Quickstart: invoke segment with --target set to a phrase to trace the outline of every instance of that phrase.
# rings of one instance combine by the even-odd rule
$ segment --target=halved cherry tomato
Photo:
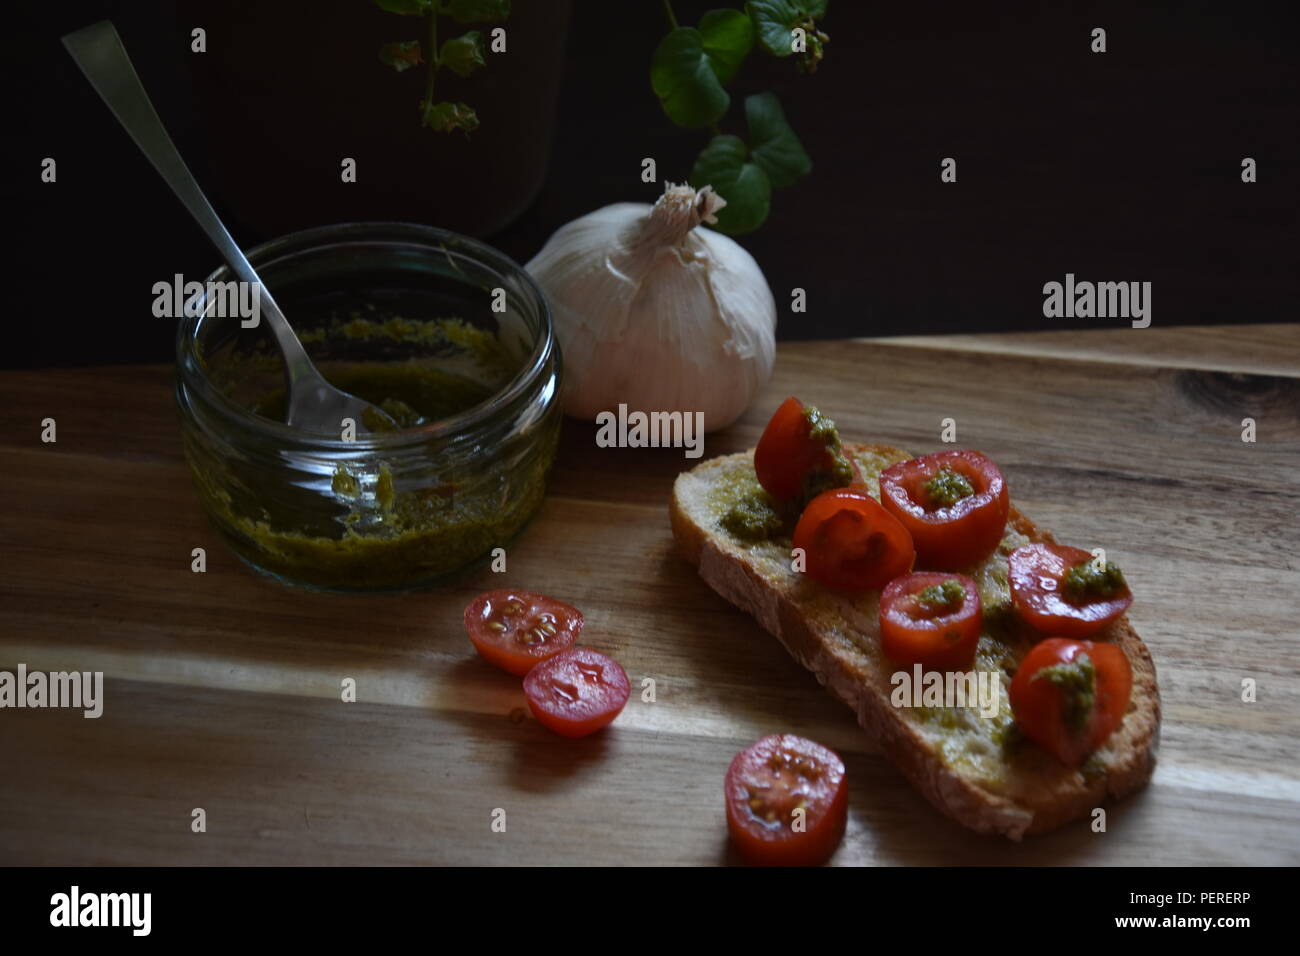
[[[810,439],[810,425],[804,413],[804,406],[797,398],[789,397],[782,403],[769,421],[755,450],[754,460],[755,470],[760,484],[775,500],[783,502],[800,495],[805,475],[825,459],[825,445]]]
[[[755,450],[754,459],[755,471],[760,484],[777,503],[785,504],[799,499],[805,492],[805,482],[809,474],[819,469],[830,471],[836,466],[837,452],[828,447],[827,443],[811,437],[812,427],[808,417],[809,409],[792,396],[782,403],[769,421]],[[853,478],[844,480],[861,482],[861,474],[855,461],[846,457],[853,471]]]
[[[583,629],[584,616],[577,608],[543,595],[516,589],[501,589],[481,594],[465,609],[464,620],[468,635],[478,651],[485,659],[516,676],[524,676],[538,663],[572,646]]]
[[[966,450],[941,452],[894,464],[880,474],[880,495],[883,506],[907,528],[915,544],[918,560],[922,566],[943,569],[967,568],[989,555],[1001,541],[1009,512],[1009,502],[1004,479],[996,464],[978,452]]]
[[[1015,718],[1025,735],[1069,766],[1078,766],[1120,726],[1130,701],[1132,678],[1131,667],[1123,650],[1114,644],[1049,637],[1035,645],[1024,658],[1010,685],[1009,696]],[[1089,666],[1092,672],[1090,683],[1088,677]]]
[[[803,549],[806,557],[806,573],[818,582],[831,587],[853,591],[881,588],[892,579],[911,570],[915,555],[912,542],[906,530],[864,489],[838,488],[822,493],[808,504],[795,529],[793,540],[794,547]]]
[[[946,671],[966,669],[972,663],[981,628],[981,606],[977,585],[968,577],[955,573],[915,572],[892,580],[883,591],[880,603],[881,645],[886,655],[895,662],[909,666],[919,663],[926,669]]]
[[[845,766],[836,753],[812,741],[793,735],[769,735],[737,754],[731,763],[724,782],[725,806],[729,832],[737,849],[748,862],[761,865],[815,866],[827,861],[842,840],[847,818],[847,790]]]
[[[1119,576],[1116,588],[1091,598],[1086,596],[1072,597],[1065,586],[1067,575],[1075,568],[1084,569],[1094,561],[1093,555],[1083,549],[1051,544],[1035,544],[1017,549],[1009,558],[1011,600],[1022,618],[1032,627],[1040,632],[1078,638],[1092,635],[1120,616],[1133,602],[1131,591]]]
[[[524,679],[523,687],[530,708],[540,723],[556,733],[568,737],[583,737],[611,723],[623,709],[630,695],[630,684],[624,669],[610,657],[588,648],[572,648],[547,659],[533,668]]]

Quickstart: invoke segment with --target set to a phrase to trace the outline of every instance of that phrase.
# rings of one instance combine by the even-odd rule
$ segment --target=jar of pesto
[[[247,253],[322,373],[332,383],[385,409],[400,427],[383,433],[310,434],[284,424],[284,363],[264,323],[250,329],[220,285],[234,278],[224,266],[211,274],[178,331],[176,388],[184,447],[201,505],[234,552],[252,567],[284,582],[327,590],[370,591],[410,589],[440,582],[506,548],[539,507],[559,437],[561,361],[548,306],[539,288],[518,264],[482,243],[435,228],[399,223],[353,223],[302,231],[264,244]]]

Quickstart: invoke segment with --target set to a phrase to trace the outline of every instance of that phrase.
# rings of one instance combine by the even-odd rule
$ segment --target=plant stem
[[[437,11],[430,11],[429,18],[430,23],[429,30],[429,68],[426,86],[425,111],[432,107],[435,87],[435,78],[439,65],[437,39]]]
[[[662,0],[664,9],[668,20],[672,29],[675,30],[680,27],[672,9],[671,0]]]

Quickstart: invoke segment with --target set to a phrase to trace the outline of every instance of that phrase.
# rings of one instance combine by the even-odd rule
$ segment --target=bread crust
[[[1043,786],[1028,787],[1010,796],[993,792],[945,762],[914,725],[891,704],[876,675],[865,672],[863,661],[843,652],[789,592],[758,567],[719,529],[702,526],[691,514],[690,496],[700,488],[693,481],[719,475],[739,458],[752,458],[752,451],[710,460],[678,476],[670,504],[670,520],[677,548],[716,592],[751,615],[830,691],[852,709],[860,723],[909,780],[938,810],[977,832],[1002,835],[1014,839],[1049,831],[1086,816],[1108,798],[1118,799],[1146,785],[1154,769],[1160,722],[1160,704],[1154,661],[1125,615],[1093,639],[1107,639],[1123,648],[1133,670],[1132,702],[1122,724],[1104,746],[1108,752],[1106,772],[1091,778],[1063,771]],[[1054,543],[1055,538],[1012,507],[1008,524],[1032,541]],[[899,460],[912,457],[903,451],[879,445],[845,445],[848,452],[886,455]]]

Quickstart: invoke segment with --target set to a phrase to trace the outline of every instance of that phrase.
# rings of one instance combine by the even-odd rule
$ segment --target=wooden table
[[[485,570],[444,589],[391,597],[329,596],[283,589],[249,572],[226,551],[200,514],[181,455],[167,367],[0,373],[3,402],[0,669],[104,671],[106,703],[98,721],[60,710],[0,710],[0,863],[80,864],[497,863],[716,863],[729,861],[719,785],[732,754],[766,732],[797,731],[839,750],[852,780],[849,828],[836,863],[1300,864],[1300,672],[1297,649],[1300,428],[1300,326],[1270,326],[783,344],[772,384],[738,426],[708,439],[706,456],[750,447],[776,403],[792,392],[824,407],[848,436],[934,451],[942,418],[956,418],[959,444],[983,449],[1001,463],[1017,503],[1068,541],[1103,546],[1126,569],[1138,599],[1131,614],[1158,664],[1165,714],[1159,767],[1150,788],[1113,809],[1105,835],[1080,825],[1019,844],[966,832],[924,804],[838,705],[757,626],[710,591],[673,552],[664,506],[681,452],[596,449],[591,426],[568,421],[549,496],[537,521],[511,550],[505,582],[565,597],[587,612],[586,643],[617,655],[639,688],[644,677],[656,680],[656,702],[632,701],[612,729],[587,740],[562,741],[522,716],[519,682],[478,660],[464,638],[460,611],[476,592],[504,581]],[[57,444],[38,440],[43,418],[57,419]],[[191,572],[191,548],[207,548],[207,573]],[[357,680],[359,702],[340,701],[343,678]],[[1258,442],[1242,443],[1242,418],[1256,419]],[[1257,681],[1258,702],[1240,701],[1244,677]],[[193,809],[206,811],[206,833],[191,832]],[[492,831],[494,809],[505,809],[506,832]]]

